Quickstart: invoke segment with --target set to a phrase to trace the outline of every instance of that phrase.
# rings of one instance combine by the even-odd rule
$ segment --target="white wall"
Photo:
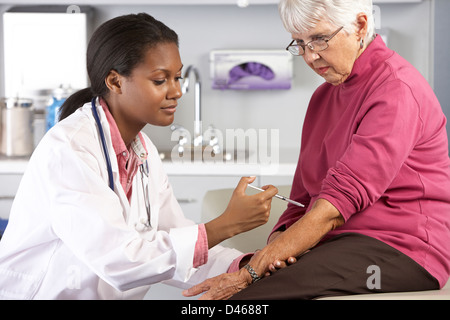
[[[299,149],[302,122],[311,93],[323,81],[307,67],[301,58],[294,58],[294,78],[293,88],[289,91],[256,91],[240,92],[212,90],[209,75],[209,52],[213,49],[245,48],[254,49],[276,49],[285,48],[291,37],[283,28],[275,4],[262,6],[251,6],[243,9],[235,6],[186,6],[98,7],[97,16],[99,22],[124,13],[145,11],[161,20],[178,32],[180,39],[180,49],[184,65],[194,64],[200,69],[203,85],[202,99],[203,107],[203,123],[204,127],[211,123],[223,131],[228,128],[272,128],[280,130],[280,148]],[[431,9],[430,0],[417,4],[381,4],[382,27],[390,28],[390,46],[411,62],[428,78],[430,77],[430,57]],[[189,93],[181,100],[175,121],[192,130],[193,126],[193,96]],[[160,147],[171,147],[169,128],[145,128]]]
[[[209,75],[209,52],[214,49],[284,49],[290,40],[290,36],[283,28],[279,18],[276,5],[256,5],[245,8],[222,5],[208,6],[204,5],[192,6],[96,6],[94,26],[118,15],[130,13],[146,12],[161,20],[176,31],[180,37],[180,48],[183,62],[185,66],[193,64],[199,68],[202,76],[203,116],[203,125],[213,124],[222,131],[228,128],[280,129],[280,148],[297,150],[299,149],[302,123],[310,96],[322,80],[307,67],[302,58],[294,58],[294,77],[293,88],[288,91],[264,91],[240,92],[212,90]],[[381,4],[381,26],[390,28],[390,46],[416,66],[428,80],[432,78],[431,58],[432,54],[431,35],[432,31],[431,0],[416,4]],[[187,93],[180,102],[175,122],[193,130],[193,93]],[[145,130],[160,148],[170,148],[174,143],[170,141],[170,128],[147,128]],[[0,83],[0,94],[3,95],[3,83]],[[5,11],[7,6],[0,6],[1,13]],[[0,62],[3,62],[3,53],[0,52]]]
[[[450,50],[450,45],[448,33],[450,29],[450,22],[448,18],[448,15],[450,11],[450,1],[446,0],[437,0],[435,10],[435,42],[434,63],[435,67],[434,76],[435,92],[447,117],[447,131],[450,135],[450,121],[449,123],[450,115],[450,64],[448,58]],[[449,150],[450,148],[450,137],[449,139]]]

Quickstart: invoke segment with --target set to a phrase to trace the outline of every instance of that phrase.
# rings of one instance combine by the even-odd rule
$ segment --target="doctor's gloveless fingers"
[[[266,191],[251,195],[246,195],[245,190],[247,185],[247,181],[251,181],[255,179],[247,178],[242,178],[235,190],[223,215],[224,221],[226,221],[225,225],[230,225],[232,230],[231,235],[235,235],[243,232],[248,231],[267,223],[270,215],[271,199],[276,193],[277,189],[271,185]]]
[[[234,192],[238,192],[239,193],[244,194],[248,184],[250,184],[254,182],[256,178],[255,176],[250,176],[252,177],[241,177],[240,182],[239,180],[238,184],[235,189]]]

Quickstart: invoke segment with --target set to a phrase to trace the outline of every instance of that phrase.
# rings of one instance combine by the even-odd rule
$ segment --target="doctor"
[[[9,224],[0,245],[0,298],[7,299],[134,299],[143,297],[151,284],[163,281],[184,288],[227,271],[230,265],[241,253],[237,250],[214,246],[225,239],[267,222],[271,199],[278,191],[272,186],[266,187],[266,191],[253,196],[244,195],[247,185],[255,179],[242,177],[225,212],[213,221],[198,225],[185,218],[174,196],[155,147],[146,135],[140,131],[146,124],[166,126],[173,122],[178,100],[182,95],[179,82],[182,70],[176,33],[147,14],[119,16],[107,22],[98,28],[91,38],[87,52],[87,67],[92,87],[77,92],[67,100],[61,111],[61,121],[46,134],[32,156],[22,180],[11,211]]]

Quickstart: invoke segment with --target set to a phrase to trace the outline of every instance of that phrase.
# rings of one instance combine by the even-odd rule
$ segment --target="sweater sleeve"
[[[323,183],[319,197],[330,201],[340,212],[346,221],[354,214],[363,210],[378,200],[392,182],[422,134],[423,124],[420,116],[419,107],[409,86],[398,80],[393,80],[376,89],[368,98],[361,109],[356,132],[352,137],[349,145],[342,157],[337,162],[335,166],[330,168]]]
[[[305,205],[305,207],[299,207],[290,203],[288,204],[287,208],[280,217],[278,221],[273,228],[268,238],[270,238],[271,234],[277,231],[283,231],[287,229],[304,215],[309,204],[311,199],[302,182],[301,173],[300,158],[299,160],[294,177],[291,192],[289,197],[293,200],[301,203]]]

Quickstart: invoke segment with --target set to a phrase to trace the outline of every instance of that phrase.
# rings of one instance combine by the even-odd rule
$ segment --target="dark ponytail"
[[[63,104],[60,109],[59,118],[60,120],[64,119],[73,113],[79,108],[89,101],[91,101],[94,96],[90,87],[83,89],[76,92],[67,98]]]
[[[87,60],[87,70],[91,87],[78,91],[69,97],[62,106],[60,110],[60,120],[66,118],[94,97],[107,95],[109,91],[104,81],[112,69],[125,77],[130,75],[132,71],[139,63],[143,61],[147,50],[161,43],[175,43],[178,47],[178,37],[176,33],[161,22],[157,20],[145,13],[120,16],[103,23],[93,34],[88,45],[86,58]]]

